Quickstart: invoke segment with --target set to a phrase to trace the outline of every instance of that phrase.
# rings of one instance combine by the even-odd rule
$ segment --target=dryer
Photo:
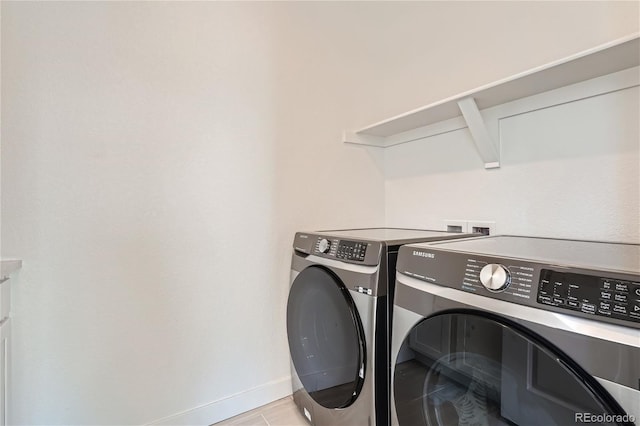
[[[390,311],[398,248],[402,244],[420,241],[432,241],[467,237],[471,234],[404,229],[372,228],[315,232],[300,232],[295,235],[291,274],[291,284],[287,308],[287,332],[290,351],[294,401],[303,415],[314,425],[342,425],[357,426],[386,425],[389,421],[389,405],[390,347],[388,332],[391,320]]]
[[[640,245],[510,236],[497,236],[442,243],[416,244],[401,247],[398,260],[392,344],[392,425],[569,425],[584,424],[629,425],[640,420]]]

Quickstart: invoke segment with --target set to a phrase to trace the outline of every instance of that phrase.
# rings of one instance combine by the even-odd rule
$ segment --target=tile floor
[[[297,409],[291,396],[284,398],[226,420],[215,424],[215,426],[307,426],[308,422]]]

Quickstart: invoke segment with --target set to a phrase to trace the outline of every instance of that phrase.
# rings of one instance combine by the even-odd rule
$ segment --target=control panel
[[[466,259],[464,278],[462,280],[462,289],[477,293],[480,289],[485,289],[493,293],[502,293],[506,295],[521,299],[531,299],[532,286],[533,282],[533,268],[528,265],[522,265],[513,261],[505,262],[502,264],[495,263],[490,259],[475,257],[470,257]]]
[[[640,282],[630,281],[590,275],[556,271],[548,269],[541,269],[537,298],[538,302],[543,304],[593,315],[631,321],[640,322]]]
[[[356,241],[318,237],[313,252],[317,255],[325,255],[322,257],[328,257],[350,262],[361,263],[365,262],[367,250],[371,243]]]
[[[327,234],[296,233],[293,246],[295,252],[304,255],[313,255],[342,262],[356,264],[366,266],[378,266],[380,263],[382,250],[385,248],[385,243],[377,241],[367,241],[352,239],[347,239],[337,238]]]
[[[342,259],[358,261],[364,261],[365,256],[367,247],[367,244],[359,242],[341,240],[339,243],[336,256],[337,258]]]
[[[396,271],[404,275],[428,282],[499,300],[615,324],[640,328],[640,276],[634,273],[601,271],[568,266],[560,266],[520,259],[438,250],[437,246],[420,246],[407,245],[400,247]]]

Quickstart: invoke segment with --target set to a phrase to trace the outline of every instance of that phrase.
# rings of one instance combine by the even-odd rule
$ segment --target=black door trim
[[[567,354],[553,343],[537,333],[518,323],[504,316],[478,309],[458,308],[442,310],[423,318],[411,327],[403,338],[403,347],[405,346],[412,332],[425,322],[440,317],[455,315],[462,315],[485,319],[521,335],[535,346],[547,351],[563,366],[572,374],[574,378],[583,384],[586,389],[605,410],[607,415],[611,415],[612,421],[619,426],[634,426],[634,423],[627,421],[627,414],[617,401],[610,394],[593,376],[586,371]],[[392,385],[396,387],[398,380],[397,374]],[[395,398],[399,398],[396,391],[396,395]],[[398,363],[393,368],[395,369]]]
[[[356,306],[347,288],[337,275],[325,266],[313,265],[301,270],[292,283],[287,304],[287,334],[291,359],[296,372],[307,393],[319,404],[326,408],[335,409],[345,408],[353,404],[360,394],[364,383],[366,367],[366,345],[362,323]],[[308,357],[317,358],[334,351],[339,349],[329,341],[323,341],[314,334],[313,342],[318,348],[312,354],[300,341],[300,333],[305,333],[306,327],[316,328],[324,326],[323,321],[340,320],[341,324],[329,324],[342,329],[338,331],[340,338],[350,337],[349,348],[341,348],[358,353],[355,357],[357,366],[352,382],[348,382],[345,388],[338,391],[342,397],[338,398],[326,397],[322,389],[318,390],[311,389],[311,379],[305,382],[307,375],[305,370],[323,365],[323,360],[316,361],[315,365],[299,358],[305,353]],[[328,297],[332,297],[331,302],[340,306],[331,305],[332,309],[340,309],[340,318],[318,317],[324,312],[315,303],[323,303],[322,298],[310,299],[309,291],[324,292]],[[324,364],[325,370],[312,372],[315,376],[331,374]],[[304,316],[314,309],[318,315],[312,317]],[[305,303],[308,310],[298,304]],[[345,368],[341,364],[337,368]]]

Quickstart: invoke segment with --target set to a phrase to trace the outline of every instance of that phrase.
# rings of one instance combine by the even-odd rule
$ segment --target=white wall
[[[498,233],[584,239],[640,242],[640,107],[640,91],[637,87],[631,88],[505,118],[500,121],[501,169],[485,170],[467,129],[457,131],[388,149],[386,160],[388,179],[386,183],[387,219],[390,224],[406,224],[417,227],[446,228],[443,219],[494,221]]]
[[[2,259],[2,250],[1,252],[2,243],[1,245],[2,237],[1,239],[2,234],[1,232],[2,228],[1,224],[2,224],[1,216],[2,212],[1,205],[1,180],[0,181],[0,259]],[[2,9],[0,6],[0,46],[2,46]],[[0,159],[2,154],[2,136],[0,130]],[[0,83],[2,80],[2,75],[1,54],[0,57]],[[2,108],[0,108],[0,129],[2,129]],[[0,104],[1,106],[2,93],[1,82],[0,85]],[[1,179],[1,162],[0,160],[0,179]]]
[[[24,259],[24,267],[14,285],[14,379],[12,421],[22,424],[142,424],[219,400],[223,401],[174,420],[209,423],[290,393],[288,356],[284,318],[292,237],[296,229],[384,223],[382,178],[367,151],[346,147],[338,141],[349,93],[341,79],[307,61],[316,55],[303,38],[316,37],[318,28],[286,41],[278,31],[290,12],[268,4],[190,3],[2,3],[3,129],[3,252]],[[367,178],[342,186],[352,174]],[[245,396],[232,396],[259,387]],[[339,183],[331,192],[324,186]]]
[[[485,171],[467,129],[385,149],[385,199],[387,225],[444,229],[444,219],[460,219],[496,221],[498,232],[505,233],[640,242],[640,196],[638,98],[637,89],[501,120],[502,169]],[[405,66],[390,78],[383,102],[378,101],[380,114],[371,115],[357,124],[363,126],[509,76],[638,31],[640,27],[639,2],[494,2],[458,3],[438,4],[437,13],[426,20],[420,13],[409,17],[401,34],[415,46],[414,54],[403,57]],[[430,37],[417,28],[419,21],[430,28]]]
[[[395,197],[404,202],[409,194],[395,188],[411,181],[433,183],[437,172],[425,167],[409,178],[400,171],[402,152],[343,145],[340,131],[357,127],[638,30],[636,2],[510,3],[181,3],[2,3],[2,253],[26,260],[14,290],[14,377],[12,421],[21,424],[115,424],[144,423],[192,410],[167,422],[209,423],[285,394],[288,389],[288,357],[284,324],[291,242],[294,230],[382,225],[410,226],[434,223],[450,211],[421,192],[409,205],[418,212],[412,217],[393,208]],[[458,160],[445,167],[464,185],[476,178],[459,171]],[[427,207],[434,217],[423,218]]]

